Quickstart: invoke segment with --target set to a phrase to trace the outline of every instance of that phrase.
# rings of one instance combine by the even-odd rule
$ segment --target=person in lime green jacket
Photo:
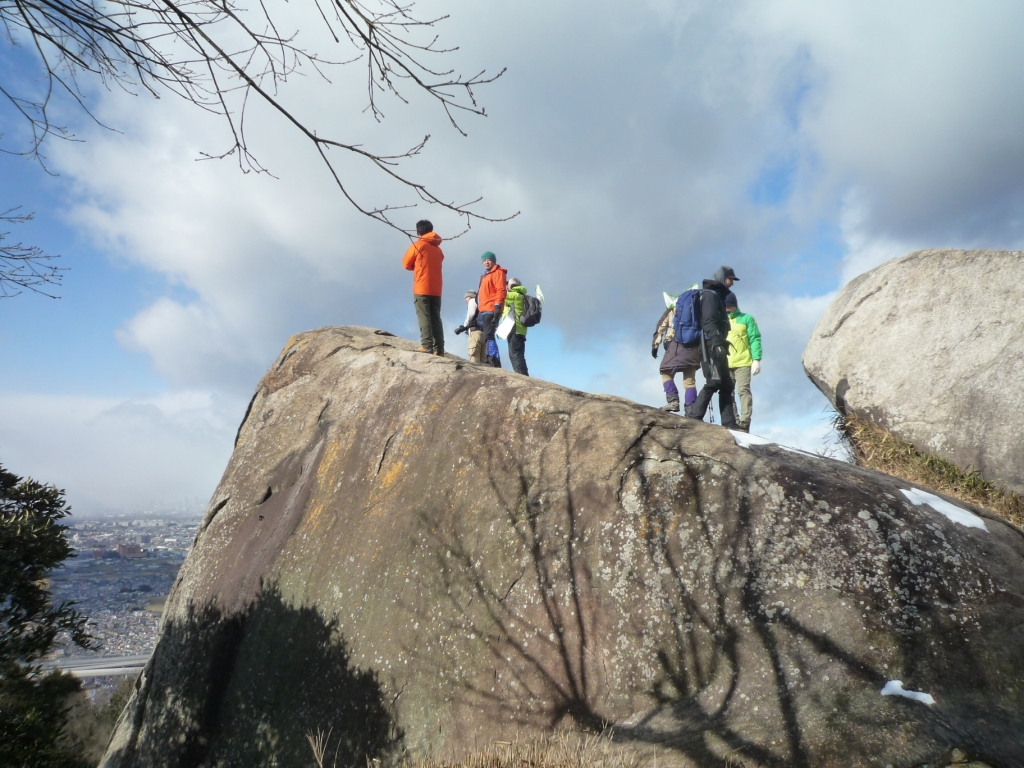
[[[513,310],[517,319],[513,332],[508,335],[507,340],[509,357],[514,372],[525,376],[529,376],[528,370],[525,358],[525,347],[527,327],[518,322],[524,311],[526,290],[520,280],[513,278],[508,283],[507,293],[505,299],[505,307],[502,317],[503,321]]]
[[[728,365],[740,403],[740,414],[736,424],[742,431],[749,432],[752,410],[751,376],[759,374],[762,354],[761,335],[755,320],[751,315],[739,311],[737,297],[731,292],[726,296],[725,305],[730,321]]]

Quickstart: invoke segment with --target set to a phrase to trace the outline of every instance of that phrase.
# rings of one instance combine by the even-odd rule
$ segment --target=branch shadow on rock
[[[516,539],[520,566],[495,570],[486,539],[443,513],[422,512],[420,519],[437,555],[437,572],[452,608],[447,621],[449,635],[482,638],[494,663],[494,674],[458,681],[470,703],[499,719],[548,729],[566,723],[592,731],[610,730],[616,740],[656,744],[706,766],[728,766],[739,756],[762,766],[803,768],[831,760],[844,764],[874,760],[872,740],[863,736],[876,728],[877,713],[834,709],[835,701],[818,701],[814,677],[818,668],[834,668],[854,685],[880,689],[888,678],[877,657],[826,633],[786,609],[778,609],[762,580],[772,542],[783,530],[753,532],[760,522],[740,479],[708,481],[702,458],[687,457],[676,445],[642,446],[639,439],[623,462],[615,516],[632,515],[643,556],[622,571],[632,597],[614,607],[606,575],[595,576],[596,553],[608,535],[595,524],[593,494],[580,503],[569,473],[569,441],[553,437],[542,451],[538,478],[502,456],[490,456],[490,486]],[[633,690],[618,689],[609,668],[617,652],[611,632],[647,640],[655,674]],[[905,711],[898,718],[907,725],[936,719],[933,714],[902,701],[886,703]],[[623,718],[623,698],[650,703]],[[625,485],[639,502],[628,513],[622,504]],[[609,625],[610,610],[627,616],[625,629]],[[715,519],[708,513],[727,498],[731,510]],[[690,525],[689,539],[680,536],[680,526]],[[746,693],[757,693],[759,713]],[[653,447],[663,458],[644,456]],[[562,447],[564,457],[549,454]]]

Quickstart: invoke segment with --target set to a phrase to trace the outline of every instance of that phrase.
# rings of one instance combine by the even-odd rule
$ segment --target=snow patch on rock
[[[881,696],[888,696],[893,695],[900,696],[923,703],[929,706],[935,705],[935,701],[934,697],[927,693],[909,690],[904,689],[902,681],[898,680],[889,680],[880,692]]]
[[[987,526],[982,518],[970,511],[953,504],[931,493],[918,489],[901,489],[901,491],[912,504],[917,505],[926,504],[950,520],[966,527],[978,528],[987,531]]]
[[[821,458],[806,451],[781,444],[760,436],[730,429],[729,431],[732,435],[737,446],[744,448],[749,448],[753,446],[765,446],[772,445],[791,452],[801,454],[815,458]]]
[[[774,445],[773,441],[767,439],[756,435],[734,430],[729,430],[733,437],[737,446],[744,448],[749,448],[755,445]]]

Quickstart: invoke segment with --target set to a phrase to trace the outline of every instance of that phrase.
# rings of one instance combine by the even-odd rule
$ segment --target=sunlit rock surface
[[[331,729],[327,753],[344,766],[401,754],[451,753],[566,726],[613,729],[623,744],[659,745],[659,764],[713,765],[729,754],[763,765],[817,766],[908,765],[934,759],[953,746],[998,765],[1022,765],[1024,736],[1024,535],[1006,522],[869,471],[811,456],[613,397],[589,395],[468,362],[416,353],[414,344],[368,328],[324,328],[294,337],[259,385],[226,471],[168,603],[158,647],[114,736],[105,766],[310,766],[313,757],[305,735]]]
[[[816,326],[802,358],[807,374],[837,408],[878,424],[927,453],[944,458],[965,471],[979,471],[989,481],[1024,494],[1024,314],[1021,310],[1024,275],[1024,253],[1017,251],[924,250],[890,261],[852,280],[839,293]]]

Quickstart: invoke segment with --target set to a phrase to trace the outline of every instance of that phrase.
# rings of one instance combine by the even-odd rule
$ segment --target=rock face
[[[623,744],[661,744],[659,764],[718,765],[727,754],[764,766],[908,765],[934,760],[953,745],[996,766],[1024,766],[1024,534],[984,511],[959,507],[883,475],[802,453],[616,398],[589,395],[464,361],[415,353],[413,344],[367,328],[328,328],[295,336],[258,386],[232,456],[168,602],[156,650],[112,739],[104,766],[312,766],[306,733],[330,730],[326,763],[365,765],[366,757],[452,752],[566,725],[598,729],[611,725]]]
[[[927,453],[944,458],[965,471],[977,470],[989,481],[1024,494],[1024,355],[1024,317],[1020,305],[1020,286],[1024,280],[1024,252],[927,250],[893,260],[856,278],[843,288],[819,321],[803,354],[804,370],[835,407],[878,424]]]

